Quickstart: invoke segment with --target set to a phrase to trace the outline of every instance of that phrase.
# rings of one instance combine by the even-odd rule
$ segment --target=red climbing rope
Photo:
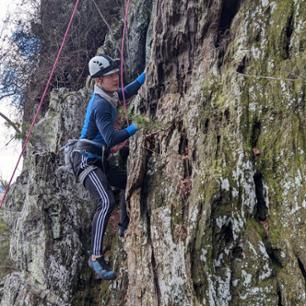
[[[28,144],[35,124],[41,109],[43,103],[46,96],[52,79],[56,68],[58,64],[59,60],[61,54],[65,44],[68,37],[69,32],[71,28],[74,17],[75,17],[80,0],[76,0],[70,19],[68,24],[61,44],[56,57],[51,71],[47,82],[39,103],[35,114],[32,121],[31,125],[29,129],[25,140],[23,144],[22,149],[15,167],[12,175],[6,188],[2,200],[1,198],[0,209],[3,205],[5,200],[14,176],[24,152]]]
[[[125,35],[127,30],[128,22],[128,16],[129,10],[130,0],[125,0],[124,19],[124,25],[123,30],[121,43],[120,60],[120,75],[122,91],[123,103],[125,111],[126,120],[128,125],[129,125],[128,110],[127,104],[125,96],[124,87],[124,53]]]

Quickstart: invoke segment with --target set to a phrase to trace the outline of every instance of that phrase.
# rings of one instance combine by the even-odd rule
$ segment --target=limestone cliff
[[[32,143],[26,158],[23,174],[12,189],[6,208],[18,211],[6,217],[12,231],[10,253],[16,268],[2,282],[2,306],[16,305],[130,305],[181,305],[238,306],[306,305],[306,259],[305,244],[306,226],[304,220],[306,213],[306,165],[305,161],[306,141],[305,81],[306,69],[306,2],[301,0],[218,0],[180,1],[170,0],[136,1],[131,2],[129,21],[130,45],[127,52],[128,63],[133,66],[131,76],[146,63],[147,82],[133,102],[135,111],[150,117],[159,127],[150,136],[141,131],[131,139],[128,166],[129,176],[126,194],[130,209],[131,222],[125,240],[119,242],[116,233],[116,214],[111,222],[108,235],[108,255],[119,275],[117,281],[96,283],[86,265],[89,240],[90,219],[94,206],[83,189],[67,174],[58,170],[63,162],[59,149],[67,139],[78,136],[83,118],[83,113],[89,93],[87,88],[74,93],[64,89],[53,91],[48,111],[36,126]]]

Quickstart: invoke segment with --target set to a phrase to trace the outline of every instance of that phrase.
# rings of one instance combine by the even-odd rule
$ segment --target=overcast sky
[[[7,128],[4,123],[5,121],[0,116],[0,174],[5,180],[9,180],[12,174],[19,156],[21,148],[20,142],[16,141],[12,141],[9,145],[6,145],[14,135],[14,130],[11,128]],[[11,12],[16,12],[16,7],[18,0],[0,0],[0,33],[3,33],[3,30],[10,30],[10,24],[4,25],[3,21],[6,16]],[[17,114],[14,108],[9,105],[9,100],[4,101],[4,98],[0,102],[0,111],[10,118],[10,119],[15,120]],[[22,168],[22,161],[18,168],[18,174]],[[2,47],[2,42],[0,40],[0,47]]]

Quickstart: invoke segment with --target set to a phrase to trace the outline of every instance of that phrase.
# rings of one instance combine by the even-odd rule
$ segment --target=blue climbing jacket
[[[80,139],[87,139],[103,146],[110,148],[129,138],[130,134],[127,129],[115,130],[114,127],[117,117],[117,101],[122,99],[122,90],[120,90],[111,97],[96,85],[94,92],[88,104],[81,134]],[[125,98],[129,98],[136,94],[143,83],[139,82],[139,77],[134,81],[132,82],[124,88]]]

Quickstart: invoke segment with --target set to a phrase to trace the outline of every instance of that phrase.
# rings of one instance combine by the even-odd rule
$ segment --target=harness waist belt
[[[103,149],[104,146],[100,144],[95,143],[89,140],[83,139],[82,139],[78,141],[75,147],[75,150],[84,151],[86,151],[96,155],[101,156]]]

